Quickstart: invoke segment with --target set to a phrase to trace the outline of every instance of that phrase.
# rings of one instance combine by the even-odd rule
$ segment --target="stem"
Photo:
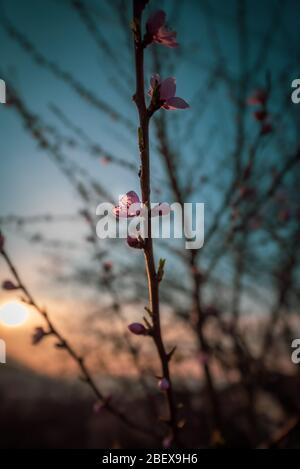
[[[197,251],[192,250],[188,252],[187,263],[190,271],[191,279],[193,283],[193,303],[192,307],[196,320],[196,332],[200,350],[205,354],[210,355],[210,349],[203,330],[203,319],[201,295],[201,284],[197,267]],[[159,149],[166,167],[166,170],[175,199],[182,207],[184,203],[184,199],[182,191],[179,185],[176,170],[173,164],[166,133],[164,129],[165,123],[162,115],[156,122],[156,131],[160,144]],[[219,401],[211,369],[209,363],[204,363],[203,367],[207,389],[211,407],[214,430],[218,430],[222,433],[223,423]],[[159,68],[159,63],[156,59],[156,63]]]
[[[136,92],[134,96],[134,100],[136,104],[139,116],[139,140],[141,167],[140,176],[140,184],[143,203],[148,209],[149,216],[151,204],[150,199],[150,164],[149,141],[149,125],[151,114],[147,109],[145,101],[144,80],[144,48],[141,33],[141,25],[142,13],[139,0],[133,0],[134,28],[135,68],[136,78]],[[177,420],[177,413],[169,367],[169,357],[163,342],[161,330],[159,303],[159,284],[156,271],[153,249],[153,244],[151,232],[151,217],[148,217],[148,236],[145,240],[144,253],[148,282],[149,300],[149,308],[152,313],[153,327],[152,335],[160,360],[163,377],[167,379],[169,383],[169,388],[166,393],[169,411],[169,422],[172,434],[172,440],[176,445],[178,429]]]
[[[196,326],[197,334],[200,350],[206,355],[210,355],[210,348],[205,336],[203,329],[203,316],[201,296],[200,292],[201,290],[201,281],[195,270],[196,264],[195,260],[196,256],[196,252],[192,250],[190,256],[190,264],[194,286],[193,291],[193,309],[196,316]],[[214,430],[218,430],[221,434],[223,431],[223,427],[222,418],[219,401],[210,366],[208,362],[204,362],[203,368],[212,411]]]

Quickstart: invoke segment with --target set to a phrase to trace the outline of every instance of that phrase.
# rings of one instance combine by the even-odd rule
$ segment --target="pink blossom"
[[[153,43],[161,44],[165,46],[170,48],[174,48],[178,46],[178,44],[176,41],[176,37],[177,33],[173,31],[168,30],[165,25],[166,21],[166,14],[163,10],[158,10],[151,15],[148,20],[146,24],[147,33],[145,39],[146,45]]]
[[[160,106],[167,110],[185,109],[189,107],[188,103],[181,98],[175,96],[176,90],[176,80],[174,77],[170,77],[162,81],[159,76],[160,75],[156,74],[151,77],[150,84],[150,88],[147,94],[153,99],[158,91],[159,97],[159,102]]]
[[[144,210],[143,204],[141,202],[138,195],[134,191],[130,191],[121,197],[119,201],[119,205],[114,208],[113,212],[117,218],[130,218],[138,216],[143,214]],[[153,217],[166,215],[170,212],[170,208],[169,204],[165,203],[160,203],[151,210],[151,216]]]
[[[165,378],[165,377],[160,380],[159,379],[158,386],[161,391],[166,391],[170,388],[170,384],[168,380],[168,379]]]
[[[15,290],[19,288],[19,286],[15,285],[12,281],[8,280],[5,280],[2,284],[2,288],[5,290]]]
[[[36,326],[35,331],[32,337],[32,343],[33,345],[37,345],[48,333],[42,328],[44,327],[37,327]]]
[[[129,235],[127,237],[127,243],[129,247],[137,249],[143,249],[144,247],[144,242],[141,238],[135,237],[133,237]]]
[[[133,191],[129,191],[119,199],[119,205],[115,207],[113,211],[115,215],[118,219],[120,217],[129,218],[134,217],[140,215],[142,206],[138,195]]]
[[[145,335],[147,334],[147,330],[143,324],[139,323],[133,323],[129,325],[128,328],[130,332],[136,335]]]

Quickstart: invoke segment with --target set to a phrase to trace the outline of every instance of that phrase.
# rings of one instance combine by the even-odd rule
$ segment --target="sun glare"
[[[0,306],[0,323],[1,323],[7,326],[13,326],[11,327],[19,326],[25,323],[28,318],[29,312],[25,305],[17,301],[13,301],[4,304]]]

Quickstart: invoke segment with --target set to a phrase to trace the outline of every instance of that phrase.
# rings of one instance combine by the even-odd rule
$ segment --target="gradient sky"
[[[49,0],[1,1],[3,11],[10,21],[33,42],[42,53],[68,71],[112,106],[136,123],[136,112],[131,100],[132,89],[128,88],[115,63],[99,51],[91,36],[68,1]],[[77,212],[80,207],[80,202],[62,174],[26,131],[15,111],[7,106],[0,106],[1,155],[0,166],[1,189],[0,206],[0,215],[12,214],[25,215],[44,213],[64,214]],[[238,1],[228,0],[221,5],[217,1],[200,2],[192,0],[181,2],[176,12],[172,0],[150,2],[146,15],[157,7],[163,7],[168,12],[171,25],[175,24],[181,46],[177,52],[173,74],[177,76],[178,95],[184,97],[196,111],[202,107],[197,94],[206,79],[205,71],[214,63],[216,45],[208,41],[211,29],[229,71],[238,74],[240,60],[237,37]],[[74,123],[86,131],[91,138],[100,142],[103,148],[128,161],[136,162],[138,158],[135,136],[130,135],[122,126],[92,108],[77,96],[69,87],[35,64],[21,48],[9,38],[0,26],[1,69],[21,95],[32,112],[37,112],[48,124],[61,125],[49,109],[49,103],[56,103]],[[280,23],[279,34],[274,34],[265,58],[265,63],[249,85],[249,90],[262,84],[267,70],[273,73],[291,64],[283,93],[289,94],[291,80],[300,74],[299,66],[295,66],[294,46],[299,43],[298,13],[300,8],[298,1],[283,2],[267,0],[246,2],[247,57],[243,58],[250,69],[270,28]],[[232,131],[232,108],[225,90],[218,86],[218,77],[216,73],[216,93],[212,92],[205,118],[199,120],[196,127],[197,145],[201,145],[209,137],[216,115],[223,116],[216,138],[212,137],[205,163],[205,172],[215,174],[216,165],[222,162],[224,170],[218,170],[221,185],[227,180],[229,172],[222,159],[222,154],[230,150]],[[120,64],[125,65],[132,77],[132,53],[126,46],[127,37],[120,28],[116,12],[111,6],[113,2],[99,2],[95,0],[86,2],[93,12],[102,35],[108,41]],[[137,176],[112,165],[104,166],[88,158],[84,151],[68,150],[68,155],[87,169],[105,185],[115,199],[129,189],[139,190]],[[196,157],[195,143],[181,135],[175,144],[180,145],[181,156],[187,168]],[[217,191],[206,192],[196,193],[196,199],[207,203],[206,215],[208,220],[218,199]],[[165,187],[156,176],[163,172],[153,151],[153,186],[165,192]],[[188,111],[167,117],[180,126],[192,116]],[[127,91],[121,97],[112,85],[113,80],[119,80]],[[255,134],[255,125],[249,112],[249,132]],[[148,78],[155,71],[149,62],[145,74]],[[72,236],[72,228],[63,227],[67,237]],[[14,249],[19,250],[19,242],[14,242]],[[170,53],[159,48],[159,53]],[[67,129],[64,135],[72,135]]]
[[[50,0],[2,1],[5,13],[9,18],[43,53],[79,78],[85,85],[95,91],[106,101],[120,109],[134,121],[136,113],[129,94],[127,103],[112,90],[110,79],[118,74],[106,57],[102,57],[90,36],[67,1]],[[0,214],[14,213],[25,214],[53,211],[64,213],[73,212],[76,208],[72,191],[66,191],[64,178],[48,159],[37,149],[35,144],[22,128],[15,113],[1,105],[0,112],[1,146],[1,187]],[[28,57],[0,28],[1,68],[21,93],[31,109],[38,112],[51,122],[56,122],[48,109],[48,103],[58,102],[60,106],[73,121],[81,126],[95,139],[101,139],[101,144],[123,158],[135,161],[137,156],[133,138],[127,137],[132,146],[126,145],[119,139],[112,136],[114,131],[122,133],[122,129],[93,110],[81,100],[66,86],[38,67]],[[193,107],[193,98],[202,79],[197,68],[198,61],[210,61],[211,49],[206,40],[206,28],[203,14],[198,1],[190,0],[182,3],[176,22],[180,42],[185,51],[188,47],[196,53],[190,53],[187,59],[180,59],[176,65],[176,74],[178,85],[178,94],[186,98]],[[238,69],[238,55],[235,23],[236,17],[236,1],[228,0],[221,5],[217,2],[211,1],[213,24],[219,38],[224,57],[230,69]],[[249,44],[248,64],[254,56],[261,42],[263,33],[267,31],[281,2],[266,0],[247,2],[247,21]],[[118,23],[111,9],[97,0],[85,2],[98,13],[97,20],[102,33],[113,47],[123,63],[125,55],[129,64],[131,59],[125,47],[118,46],[118,37],[124,44],[124,38],[118,28]],[[138,181],[127,173],[126,178],[114,168],[102,167],[87,160],[84,155],[79,155],[82,161],[100,174],[105,170],[105,180],[113,195],[125,192],[129,185],[137,187]],[[292,43],[299,41],[298,15],[300,6],[296,0],[282,3],[280,18]],[[290,60],[288,39],[276,36],[268,57],[265,69],[273,69]],[[162,4],[168,12],[173,2],[169,0],[164,2],[153,2],[153,6]],[[291,69],[291,77],[296,77],[299,70]],[[199,126],[199,132],[205,133],[206,124]],[[224,112],[224,103],[220,102],[218,111]],[[191,156],[185,151],[186,159]],[[258,83],[261,77],[257,76]]]
[[[182,132],[182,122],[188,123],[192,114],[195,119],[202,109],[198,93],[207,78],[206,72],[214,63],[215,52],[218,47],[228,70],[238,77],[241,58],[237,38],[237,0],[227,0],[223,2],[190,0],[178,2],[178,12],[174,11],[174,0],[152,1],[146,12],[162,7],[169,13],[170,26],[175,25],[181,47],[177,52],[158,51],[163,54],[175,53],[176,60],[171,71],[177,78],[178,94],[189,102],[193,111],[170,116],[179,130],[173,134],[182,155],[183,171],[197,158],[195,149],[209,137],[216,115],[220,116],[218,133],[211,136],[211,144],[206,156],[205,171],[211,175],[216,175],[216,186],[221,186],[227,181],[230,170],[223,160],[223,154],[230,151],[233,131],[232,120],[232,107],[225,89],[219,86],[217,72],[206,115],[196,125],[195,137],[191,142]],[[136,112],[131,99],[133,88],[129,88],[116,63],[126,68],[133,79],[132,56],[130,49],[126,46],[128,38],[120,28],[113,2],[94,0],[84,2],[92,9],[99,29],[114,51],[115,59],[101,53],[68,0],[2,0],[1,5],[7,17],[46,56],[74,75],[82,83],[136,124]],[[80,201],[59,170],[25,130],[14,108],[0,105],[0,126],[1,148],[0,171],[0,217],[10,214],[27,215],[48,213],[59,214],[76,214],[81,207]],[[83,101],[65,84],[35,64],[31,59],[6,33],[0,23],[0,76],[4,73],[9,87],[10,82],[17,89],[32,112],[37,113],[48,123],[56,125],[67,135],[72,136],[70,130],[64,129],[49,108],[49,104],[56,103],[74,123],[83,129],[93,140],[101,142],[101,146],[119,157],[134,163],[138,158],[136,139],[123,126],[97,111]],[[300,5],[298,1],[259,0],[246,2],[247,51],[243,58],[250,70],[271,26],[281,25],[269,44],[263,67],[251,79],[249,90],[262,85],[267,71],[274,75],[281,69],[289,67],[284,90],[273,90],[277,93],[289,94],[291,80],[300,76],[299,56],[295,57],[294,48],[300,41],[299,17]],[[104,166],[88,157],[83,149],[68,150],[68,155],[102,182],[116,200],[120,194],[133,189],[139,191],[139,182],[137,176],[112,165]],[[19,260],[22,270],[33,282],[38,282],[42,295],[46,295],[49,280],[41,275],[44,260],[41,253],[14,230],[9,230],[8,248]],[[62,239],[77,241],[83,237],[85,232],[79,225],[66,223],[50,228],[49,237],[57,235]],[[207,220],[218,203],[218,191],[203,191],[195,194],[195,200],[207,203]],[[168,192],[161,180],[165,177],[153,148],[153,184],[168,199]],[[255,124],[249,113],[248,121],[249,135],[255,135]],[[114,80],[123,84],[125,92],[121,95],[114,87]],[[72,286],[67,286],[56,295],[72,295]],[[145,71],[148,79],[154,71],[149,60]],[[216,38],[217,45],[208,41],[211,27]],[[81,252],[77,252],[75,261],[80,262]],[[216,169],[216,162],[221,163],[221,170]]]

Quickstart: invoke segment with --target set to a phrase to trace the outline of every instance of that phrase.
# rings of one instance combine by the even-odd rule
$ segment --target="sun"
[[[14,327],[19,326],[25,323],[29,316],[29,312],[27,308],[21,303],[17,301],[11,301],[0,306],[0,323],[5,324],[3,325]]]

